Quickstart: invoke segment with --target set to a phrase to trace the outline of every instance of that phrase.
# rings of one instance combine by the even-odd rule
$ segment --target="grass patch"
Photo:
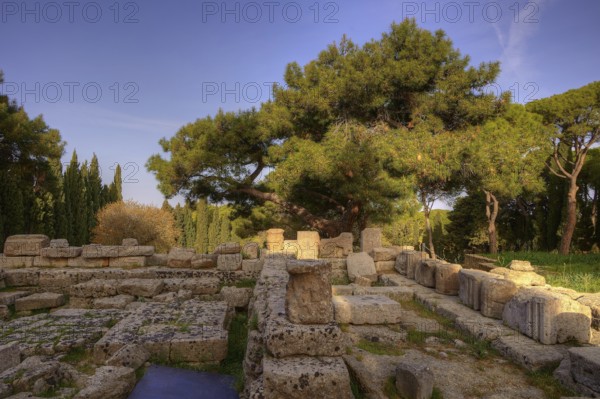
[[[220,373],[234,376],[236,380],[235,387],[240,393],[243,390],[244,386],[243,362],[246,350],[248,331],[248,318],[246,314],[241,313],[237,313],[231,323],[228,339],[228,353],[226,359],[224,359],[219,368]]]
[[[392,376],[387,379],[385,383],[383,388],[383,392],[387,398],[392,399],[401,399],[397,391],[395,383],[395,378]]]
[[[434,386],[432,393],[431,399],[443,399],[443,395],[439,388],[435,387]]]
[[[552,399],[559,399],[562,397],[574,397],[576,394],[562,386],[559,381],[554,378],[551,370],[547,369],[544,369],[539,371],[527,373],[528,382],[532,385],[540,389],[545,393],[547,398]]]
[[[238,288],[254,288],[256,284],[256,280],[254,279],[242,279],[240,280],[235,282],[235,287]]]
[[[342,276],[344,277],[335,277],[330,279],[331,286],[332,285],[348,285],[351,283],[350,279],[346,276]]]
[[[400,356],[404,355],[404,351],[400,347],[393,345],[385,343],[368,341],[363,339],[359,341],[359,342],[356,346],[361,349],[376,355]]]
[[[90,356],[89,355],[85,348],[81,347],[77,347],[72,349],[66,354],[62,357],[61,361],[71,364],[76,364],[88,358]]]
[[[504,252],[496,255],[484,254],[484,256],[496,259],[498,264],[502,266],[506,266],[513,260],[525,260],[538,267],[539,273],[545,276],[548,283],[554,286],[560,286],[573,289],[580,292],[596,292],[600,291],[600,254],[578,254],[560,255],[555,253],[543,252],[524,251],[522,252]]]
[[[355,376],[352,372],[349,373],[350,379],[350,384],[351,390],[355,399],[366,399],[366,397],[360,384]]]

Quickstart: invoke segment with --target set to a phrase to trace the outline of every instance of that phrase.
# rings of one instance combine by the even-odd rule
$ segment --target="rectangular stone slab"
[[[571,361],[571,374],[575,381],[600,394],[600,347],[577,347],[568,349]]]
[[[338,323],[355,324],[375,324],[398,323],[402,317],[402,310],[400,304],[385,296],[379,295],[366,295],[356,296],[333,296],[333,300],[335,312],[335,318]]]
[[[16,299],[15,304],[15,309],[18,311],[22,311],[44,309],[53,308],[61,306],[65,303],[65,299],[64,295],[60,294],[52,293],[42,293],[38,294],[34,294],[29,296]]]
[[[50,244],[49,236],[38,234],[33,235],[14,235],[7,238],[4,245],[4,256],[10,257],[15,256],[39,256],[42,248],[48,247]]]
[[[119,257],[142,256],[150,256],[154,254],[154,246],[119,246],[115,245],[111,246],[106,245],[84,245],[82,249],[82,257],[87,258],[114,258]]]

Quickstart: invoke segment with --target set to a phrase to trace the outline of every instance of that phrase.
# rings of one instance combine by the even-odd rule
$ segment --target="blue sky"
[[[0,8],[0,32],[3,42],[0,51],[0,67],[4,72],[5,82],[1,90],[23,104],[31,116],[42,114],[49,125],[60,130],[68,146],[63,160],[67,163],[74,148],[82,159],[89,159],[94,152],[99,156],[105,182],[112,179],[114,165],[119,162],[124,168],[124,196],[144,203],[160,204],[162,199],[153,176],[146,171],[144,165],[149,156],[160,151],[158,139],[173,135],[181,126],[198,118],[215,114],[219,108],[230,110],[246,109],[268,99],[270,82],[281,82],[286,63],[296,61],[303,65],[313,59],[331,42],[338,41],[344,33],[359,44],[380,36],[393,21],[399,22],[405,17],[415,17],[421,26],[431,30],[443,29],[463,53],[470,55],[473,63],[498,60],[502,62],[502,73],[494,90],[513,91],[516,102],[525,102],[582,86],[600,78],[600,1],[594,0],[411,1],[366,0],[322,1],[172,1],[95,1],[80,0],[71,2],[2,1]]]

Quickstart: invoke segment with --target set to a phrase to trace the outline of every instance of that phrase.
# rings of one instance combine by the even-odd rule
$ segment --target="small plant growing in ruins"
[[[403,350],[397,346],[391,344],[379,342],[374,342],[362,339],[356,346],[361,349],[376,355],[401,356],[405,353]]]
[[[235,282],[235,287],[238,288],[254,288],[256,284],[256,280],[254,279],[242,279],[240,280]]]
[[[395,384],[395,377],[392,376],[387,379],[383,388],[383,391],[387,398],[392,399],[401,399],[397,392],[397,390]]]

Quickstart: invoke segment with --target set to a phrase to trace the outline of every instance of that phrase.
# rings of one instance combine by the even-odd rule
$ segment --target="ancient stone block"
[[[384,324],[388,323],[392,324],[400,322],[402,318],[402,310],[400,304],[385,296],[379,295],[364,295],[358,296],[355,295],[351,296],[333,296],[333,300],[335,312],[335,318],[338,323],[361,324]]]
[[[262,269],[264,264],[264,260],[262,259],[243,259],[242,262],[242,270],[248,272],[260,272]]]
[[[298,255],[298,259],[315,259],[319,258],[320,237],[318,232],[314,231],[297,231],[297,241],[300,249],[300,253]]]
[[[368,254],[373,258],[375,262],[382,261],[390,261],[395,262],[398,253],[397,249],[389,247],[377,247],[372,249]]]
[[[284,230],[275,228],[276,229],[271,229],[267,230],[266,246],[269,251],[273,251],[277,252],[283,250],[284,236]]]
[[[146,266],[146,256],[132,256],[128,257],[109,258],[109,266],[117,268],[125,268],[142,267]]]
[[[513,260],[508,264],[508,269],[517,271],[528,272],[532,272],[536,270],[534,268],[529,261]]]
[[[61,306],[65,304],[65,299],[64,295],[55,293],[39,293],[16,299],[15,303],[15,307],[16,311],[22,311],[44,309],[53,308]]]
[[[10,236],[6,239],[3,252],[5,257],[20,256],[39,256],[41,249],[49,246],[50,242],[49,238],[46,235],[36,234],[30,235],[16,235]]]
[[[101,268],[109,266],[109,258],[89,258],[78,257],[74,258],[68,258],[68,267],[87,268]]]
[[[377,281],[377,273],[373,259],[367,253],[363,252],[357,253],[352,253],[348,255],[347,260],[347,266],[348,276],[351,281],[354,281],[355,277],[360,276],[368,278],[373,281]]]
[[[419,284],[426,287],[434,288],[436,284],[435,282],[436,270],[438,262],[434,260],[424,260],[417,265],[415,269],[415,281]]]
[[[331,298],[332,294],[331,287],[329,280],[331,271],[331,267],[326,261],[308,260],[289,260],[286,266],[289,276],[285,300],[286,311],[288,318],[292,323],[301,324],[327,324],[333,320],[333,307]]]
[[[513,281],[502,279],[487,278],[482,280],[481,285],[480,302],[481,312],[484,316],[497,319],[502,319],[503,312],[505,304],[516,294],[518,287]]]
[[[9,291],[5,292],[0,292],[0,305],[14,305],[16,299],[29,295],[29,292],[25,291]]]
[[[359,276],[355,278],[354,284],[364,287],[371,287],[372,282],[370,279],[360,276]]]
[[[121,245],[124,246],[138,246],[139,244],[137,239],[133,238],[124,238]]]
[[[72,286],[70,290],[70,294],[72,297],[87,298],[99,298],[113,296],[117,294],[118,280],[91,279],[92,280]]]
[[[24,268],[33,267],[34,260],[35,256],[16,256],[12,257],[0,255],[0,269],[5,269]]]
[[[217,261],[217,270],[224,271],[233,271],[240,270],[242,265],[242,257],[240,253],[236,254],[227,254],[219,255]]]
[[[327,239],[321,239],[320,243],[319,252],[319,256],[322,258],[342,258],[348,256],[353,250],[353,237],[352,233],[347,232],[341,233],[338,237]]]
[[[246,308],[249,302],[252,295],[252,288],[248,288],[226,287],[228,286],[221,288],[221,295],[224,301],[228,303],[232,308]]]
[[[39,281],[39,270],[33,269],[6,269],[5,272],[5,282],[8,287],[17,287],[34,286],[38,285]]]
[[[147,257],[146,264],[148,266],[158,266],[162,267],[167,266],[168,260],[168,254],[157,254],[155,253],[154,255]]]
[[[65,248],[69,247],[69,243],[67,239],[51,239],[50,242],[49,247],[52,248]]]
[[[68,258],[48,258],[40,256],[36,256],[34,259],[33,266],[37,268],[66,268],[68,265]]]
[[[436,292],[446,295],[458,295],[459,289],[459,277],[458,275],[463,266],[456,264],[445,264],[441,263],[437,265],[435,279],[436,288]]]
[[[489,273],[473,269],[462,269],[459,273],[459,298],[463,304],[475,310],[480,310],[481,286],[481,282],[487,278],[492,278]]]
[[[520,286],[543,286],[547,283],[544,277],[536,273],[532,272],[512,270],[506,268],[501,267],[490,270],[490,273],[500,275],[506,279],[510,280],[514,282]]]
[[[154,246],[120,246],[112,245],[114,246],[92,244],[90,245],[84,245],[82,248],[82,258],[106,258],[127,257],[148,256],[152,256],[154,253]]]
[[[237,254],[241,253],[242,248],[238,242],[228,242],[226,243],[222,243],[217,246],[213,252],[215,254]]]
[[[93,299],[93,308],[98,309],[124,309],[131,303],[136,299],[130,295],[117,295],[115,296]]]
[[[434,383],[434,376],[432,371],[426,366],[403,361],[396,366],[396,378],[395,383],[397,391],[400,395],[402,397],[406,399],[430,399],[432,395]]]
[[[191,260],[191,268],[196,269],[206,269],[215,268],[217,264],[217,259],[219,255],[215,254],[195,254]]]
[[[376,261],[374,262],[377,274],[387,273],[395,270],[395,261]]]
[[[0,374],[9,369],[18,365],[21,361],[20,356],[21,356],[21,352],[19,348],[19,344],[17,342],[13,342],[5,345],[0,345],[0,359],[3,361],[0,361]]]
[[[187,248],[171,248],[168,255],[167,266],[173,268],[190,268],[192,259],[195,254],[195,250]]]
[[[111,366],[128,367],[133,369],[137,369],[143,365],[150,358],[150,354],[143,346],[139,345],[132,344],[124,346],[120,349],[106,361],[106,366]]]
[[[577,383],[581,384],[597,393],[600,393],[600,347],[576,347],[568,349],[571,361],[571,374],[573,378]]]
[[[409,287],[404,287],[396,286],[370,287],[354,286],[353,292],[342,294],[343,295],[379,295],[386,296],[393,300],[397,302],[408,301],[412,301],[414,297],[414,290]]]
[[[595,294],[581,294],[577,301],[589,307],[590,307],[592,316],[592,327],[600,331],[600,292]]]
[[[426,253],[415,251],[401,251],[396,258],[395,269],[401,274],[407,276],[407,278],[414,279],[414,273],[417,266],[424,260],[428,259],[429,257]]]
[[[245,243],[242,249],[242,254],[244,259],[258,259],[259,257],[259,244],[254,242]]]
[[[269,398],[303,399],[308,398],[327,398],[350,399],[354,397],[350,389],[350,379],[348,371],[341,357],[335,358],[298,357],[283,359],[276,359],[265,357],[263,363],[264,397]]]
[[[55,247],[49,246],[51,247],[43,248],[41,249],[40,254],[41,257],[52,258],[72,258],[80,256],[82,253],[82,247]]]
[[[534,287],[524,287],[519,289],[516,295],[505,305],[503,313],[503,321],[510,327],[544,344],[550,344],[563,343],[569,340],[576,340],[582,343],[586,343],[590,341],[591,313],[590,308],[562,294],[547,289]]]
[[[227,357],[227,346],[228,332],[219,328],[198,328],[197,331],[190,329],[192,333],[176,333],[170,341],[170,361],[175,362],[206,363],[216,364]]]
[[[161,293],[164,286],[163,281],[154,279],[125,279],[127,280],[120,281],[118,285],[117,292],[123,295],[130,295],[140,297],[147,297],[149,298],[157,295]]]
[[[368,253],[375,248],[382,247],[382,234],[380,228],[366,228],[361,232],[360,243],[360,251]]]
[[[116,399],[125,398],[131,391],[135,385],[136,379],[134,369],[127,367],[104,366],[97,369],[94,375],[88,379],[85,388],[75,395],[74,399]]]

